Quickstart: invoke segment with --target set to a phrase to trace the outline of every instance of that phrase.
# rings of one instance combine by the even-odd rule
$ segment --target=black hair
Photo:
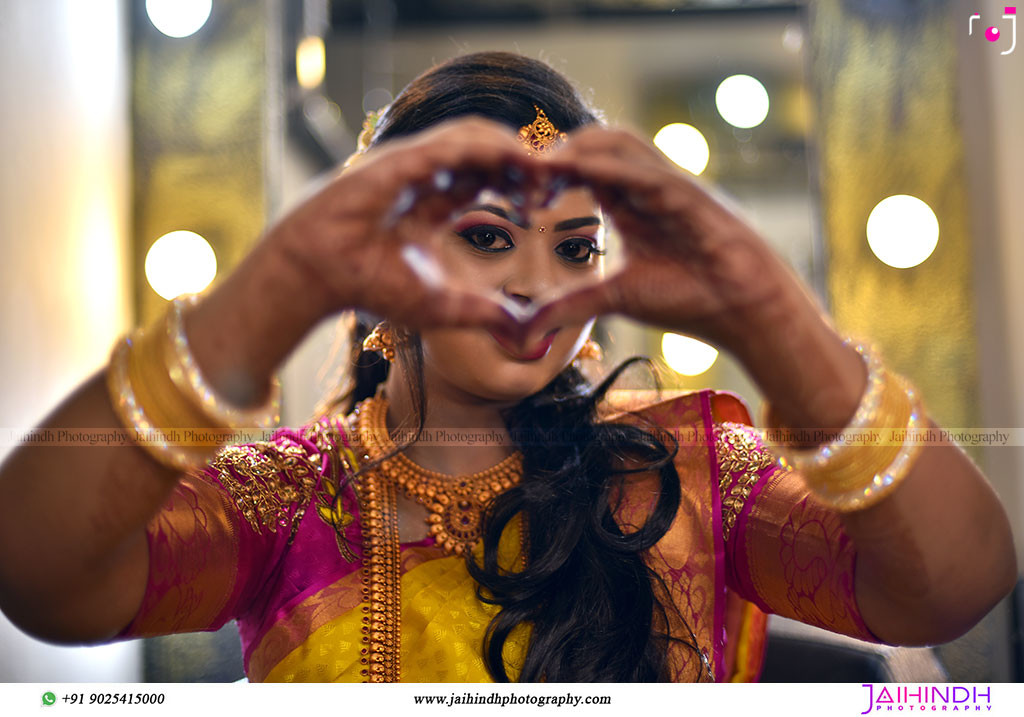
[[[696,639],[676,607],[668,600],[666,587],[644,561],[644,553],[665,535],[679,508],[681,489],[673,458],[678,447],[665,431],[599,421],[598,405],[616,379],[631,364],[646,359],[634,358],[618,366],[595,388],[570,364],[539,392],[524,399],[502,414],[511,435],[524,456],[523,480],[491,501],[484,519],[482,564],[467,556],[467,567],[478,584],[478,597],[501,608],[487,628],[482,655],[494,680],[511,680],[502,653],[512,630],[525,623],[530,629],[529,645],[517,676],[520,681],[577,682],[606,681],[653,681],[669,679],[668,647],[671,641],[682,642],[700,658]],[[545,63],[511,53],[486,52],[459,56],[429,70],[409,84],[383,114],[370,143],[371,147],[454,117],[477,114],[516,128],[533,122],[538,106],[559,129],[567,132],[600,119],[565,78]],[[660,494],[643,527],[625,535],[615,520],[614,497],[626,473],[655,470],[660,479]],[[374,393],[387,376],[388,364],[376,354],[361,351],[362,342],[377,318],[357,313],[354,334],[353,388],[337,401],[346,412]],[[423,389],[423,351],[415,333],[399,342],[397,360],[402,361],[418,418],[416,437],[423,428],[427,398]],[[517,515],[523,518],[527,559],[523,570],[511,572],[498,564],[498,541],[508,523]],[[684,625],[686,636],[671,635],[670,624]],[[621,469],[621,456],[629,456],[638,467]]]

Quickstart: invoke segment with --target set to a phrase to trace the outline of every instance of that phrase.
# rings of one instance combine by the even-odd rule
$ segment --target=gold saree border
[[[682,495],[679,510],[666,535],[647,553],[646,563],[661,579],[665,588],[655,584],[655,593],[666,609],[669,634],[683,642],[671,641],[668,646],[670,677],[675,682],[693,682],[703,674],[703,660],[715,666],[716,677],[720,679],[724,664],[721,645],[715,639],[718,603],[724,596],[724,574],[720,559],[722,552],[714,531],[716,511],[720,514],[718,486],[712,486],[711,473],[709,392],[702,391],[674,396],[651,405],[639,406],[608,417],[609,421],[631,423],[654,430],[661,429],[673,435],[680,444],[674,463],[681,480]],[[660,476],[647,472],[626,479],[615,518],[626,533],[638,529],[653,509],[660,486]],[[650,392],[635,393],[637,404],[651,397]],[[629,400],[621,394],[615,398],[619,407]],[[695,643],[696,652],[686,645]]]

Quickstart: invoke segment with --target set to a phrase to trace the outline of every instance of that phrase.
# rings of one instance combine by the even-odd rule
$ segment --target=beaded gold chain
[[[515,452],[491,469],[468,476],[448,476],[421,468],[401,454],[384,461],[376,469],[366,472],[353,486],[361,507],[364,562],[361,571],[363,600],[368,603],[362,626],[363,641],[362,674],[368,682],[397,682],[400,676],[400,541],[398,527],[397,491],[400,487],[406,496],[427,508],[429,530],[436,543],[450,554],[465,555],[479,539],[484,506],[493,496],[517,483],[522,473],[522,453]],[[386,426],[387,400],[379,394],[365,400],[356,407],[353,415],[361,456],[365,461],[375,461],[396,449]]]

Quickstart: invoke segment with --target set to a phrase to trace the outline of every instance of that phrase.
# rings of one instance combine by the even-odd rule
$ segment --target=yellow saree
[[[483,636],[497,608],[479,600],[463,558],[447,555],[430,540],[400,546],[397,588],[387,594],[369,593],[360,530],[365,510],[343,479],[345,466],[355,462],[342,417],[323,417],[299,431],[282,429],[270,441],[225,449],[205,470],[183,479],[165,508],[149,525],[151,576],[140,612],[121,637],[218,628],[232,618],[238,621],[250,681],[365,681],[372,677],[375,651],[391,650],[386,680],[483,682],[491,679],[482,657]],[[715,680],[753,680],[759,673],[764,651],[766,612],[775,612],[866,639],[874,639],[859,617],[853,595],[854,550],[835,515],[812,501],[798,476],[779,468],[750,427],[745,407],[730,394],[701,391],[649,404],[649,394],[616,395],[608,404],[605,420],[636,422],[668,431],[680,445],[674,460],[683,487],[681,506],[670,529],[644,559],[660,579],[654,591],[668,609],[669,624],[660,627],[681,641],[668,647],[672,680],[693,682],[709,668]],[[626,533],[642,524],[657,495],[657,476],[637,473],[622,486],[615,517]],[[510,675],[517,675],[529,643],[529,628],[524,626],[506,643],[505,660]],[[390,600],[400,617],[394,630],[370,632],[368,617]],[[519,525],[513,522],[501,539],[500,561],[511,566],[520,556]]]

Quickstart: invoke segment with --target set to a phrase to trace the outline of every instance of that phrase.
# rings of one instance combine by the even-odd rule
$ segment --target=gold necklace
[[[425,507],[429,512],[427,519],[429,533],[448,554],[465,555],[480,539],[484,508],[492,498],[516,484],[521,479],[523,455],[516,451],[490,469],[469,475],[448,475],[421,468],[401,452],[382,462],[378,470],[384,482],[401,489],[408,498]],[[394,451],[396,446],[390,437],[386,424],[387,399],[379,394],[362,402],[357,410],[357,430],[366,455],[373,461]]]

